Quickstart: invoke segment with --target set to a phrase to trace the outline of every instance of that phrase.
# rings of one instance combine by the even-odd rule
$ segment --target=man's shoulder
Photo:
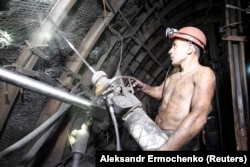
[[[214,76],[214,72],[210,67],[201,65],[200,69],[199,70],[198,69],[199,73],[208,74],[213,74]]]
[[[214,72],[210,67],[206,66],[201,66],[197,72],[195,76],[196,79],[198,79],[198,81],[201,80],[205,80],[210,79],[214,80],[215,78],[215,74]]]

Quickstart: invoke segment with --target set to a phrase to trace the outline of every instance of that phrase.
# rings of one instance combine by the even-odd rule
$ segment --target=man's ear
[[[188,55],[192,54],[193,51],[194,53],[194,48],[192,44],[189,44],[188,48],[187,49],[187,53]]]

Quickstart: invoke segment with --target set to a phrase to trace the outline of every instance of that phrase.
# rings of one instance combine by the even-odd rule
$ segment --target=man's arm
[[[158,86],[153,86],[155,87],[146,84],[138,80],[134,83],[134,87],[138,86],[139,87],[140,87],[143,92],[148,95],[152,97],[157,99],[161,99],[162,98],[162,94],[163,88],[168,82],[168,79],[165,81],[160,85]],[[167,83],[165,84],[164,82],[165,82]]]
[[[183,121],[179,126],[176,131],[163,146],[160,147],[159,150],[177,150],[187,143],[200,132],[207,120],[207,116],[210,110],[211,102],[214,94],[215,84],[215,76],[212,70],[208,68],[204,68],[194,79],[195,85],[194,93],[193,94],[191,105],[191,110],[189,114]]]

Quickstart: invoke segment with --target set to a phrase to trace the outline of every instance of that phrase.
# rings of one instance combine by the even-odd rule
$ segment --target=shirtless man
[[[194,27],[185,27],[177,31],[173,31],[168,37],[173,40],[172,48],[169,51],[170,58],[174,67],[180,67],[181,71],[173,74],[164,81],[161,85],[154,87],[148,85],[137,80],[134,85],[141,87],[143,92],[156,99],[163,99],[157,115],[155,121],[158,126],[169,135],[169,131],[171,135],[168,141],[159,148],[159,150],[195,150],[196,144],[189,147],[184,147],[191,143],[202,129],[207,119],[210,109],[212,99],[214,94],[215,84],[215,76],[212,70],[208,67],[202,66],[199,62],[200,52],[205,49],[206,42],[206,38],[202,31]]]

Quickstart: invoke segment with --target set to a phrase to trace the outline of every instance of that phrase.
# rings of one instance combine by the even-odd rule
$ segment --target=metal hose
[[[49,96],[67,103],[70,103],[68,104],[64,104],[64,108],[65,110],[59,110],[62,112],[57,112],[45,122],[29,134],[14,144],[7,148],[1,152],[0,153],[0,160],[7,156],[8,155],[24,146],[29,142],[40,134],[45,130],[47,129],[60,118],[71,105],[69,104],[72,104],[85,109],[90,108],[91,104],[91,102],[87,100],[81,98],[73,94],[68,93],[41,82],[35,80],[15,73],[5,69],[1,68],[0,69],[0,80],[10,83],[17,86],[28,89],[41,94]]]

